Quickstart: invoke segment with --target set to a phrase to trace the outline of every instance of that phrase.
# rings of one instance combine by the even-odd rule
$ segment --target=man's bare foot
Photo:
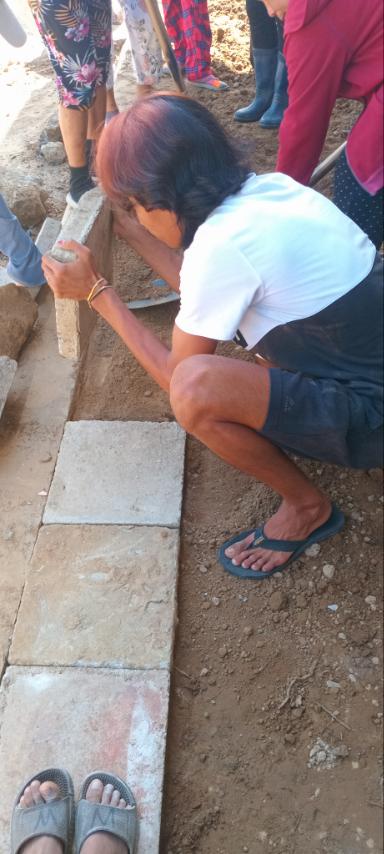
[[[319,502],[315,505],[306,506],[290,505],[284,499],[277,512],[264,525],[264,533],[269,539],[288,540],[304,540],[315,530],[327,521],[332,509],[330,501],[324,496],[319,496]],[[236,543],[225,550],[225,555],[232,560],[233,565],[267,573],[286,562],[292,553],[275,551],[265,548],[247,548],[254,539],[255,535],[251,534],[238,543]]]
[[[127,845],[110,833],[98,832],[88,838],[84,843],[81,849],[81,854],[125,854],[129,854]],[[122,809],[132,809],[121,796],[119,791],[110,784],[105,785],[98,779],[94,779],[89,786],[86,795],[86,799],[92,803],[97,803]]]
[[[41,783],[35,779],[24,791],[19,803],[19,807],[24,809],[44,802],[48,803],[60,798],[60,791],[58,786],[52,781],[48,781]],[[28,842],[22,847],[21,854],[62,854],[63,850],[63,845],[59,840],[49,836],[40,836]]]

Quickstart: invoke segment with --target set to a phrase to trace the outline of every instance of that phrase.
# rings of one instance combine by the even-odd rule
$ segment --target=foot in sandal
[[[115,776],[101,772],[96,772],[87,777],[83,784],[77,809],[76,818],[75,852],[80,854],[135,854],[138,835],[138,823],[135,799],[127,784]]]
[[[12,815],[11,830],[11,854],[67,854],[71,848],[74,826],[74,795],[72,781],[67,771],[60,769],[51,768],[41,772],[29,780],[20,791],[16,799]]]

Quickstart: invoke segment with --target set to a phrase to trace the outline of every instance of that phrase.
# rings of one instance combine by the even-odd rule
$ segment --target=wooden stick
[[[175,668],[174,668],[176,671],[190,680],[193,680],[194,678],[184,671],[179,668],[175,666]]]
[[[341,720],[340,721],[337,714],[336,714],[320,703],[318,703],[319,707],[331,716],[331,718],[342,726],[346,728],[347,730],[352,731],[352,728],[347,724]]]
[[[318,663],[318,660],[315,660],[312,665],[310,671],[302,676],[297,676],[290,680],[288,684],[287,689],[286,695],[282,702],[278,705],[278,710],[281,710],[288,703],[291,698],[291,691],[293,686],[299,681],[305,681],[311,677],[314,673]]]

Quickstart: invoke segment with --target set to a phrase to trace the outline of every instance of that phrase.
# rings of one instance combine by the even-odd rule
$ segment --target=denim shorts
[[[372,426],[372,412],[376,412],[374,390],[371,398],[359,394],[346,383],[331,379],[314,378],[303,374],[272,367],[269,371],[271,384],[270,401],[267,419],[260,433],[281,448],[300,456],[352,468],[365,469],[378,467],[383,464],[383,424]]]

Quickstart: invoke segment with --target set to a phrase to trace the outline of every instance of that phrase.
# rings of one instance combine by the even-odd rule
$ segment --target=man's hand
[[[90,250],[73,240],[68,241],[59,241],[58,246],[64,250],[68,250],[76,254],[76,261],[68,263],[63,263],[52,258],[49,254],[42,257],[42,267],[48,284],[56,297],[77,300],[86,300],[93,286],[100,277],[96,271],[94,261]]]

